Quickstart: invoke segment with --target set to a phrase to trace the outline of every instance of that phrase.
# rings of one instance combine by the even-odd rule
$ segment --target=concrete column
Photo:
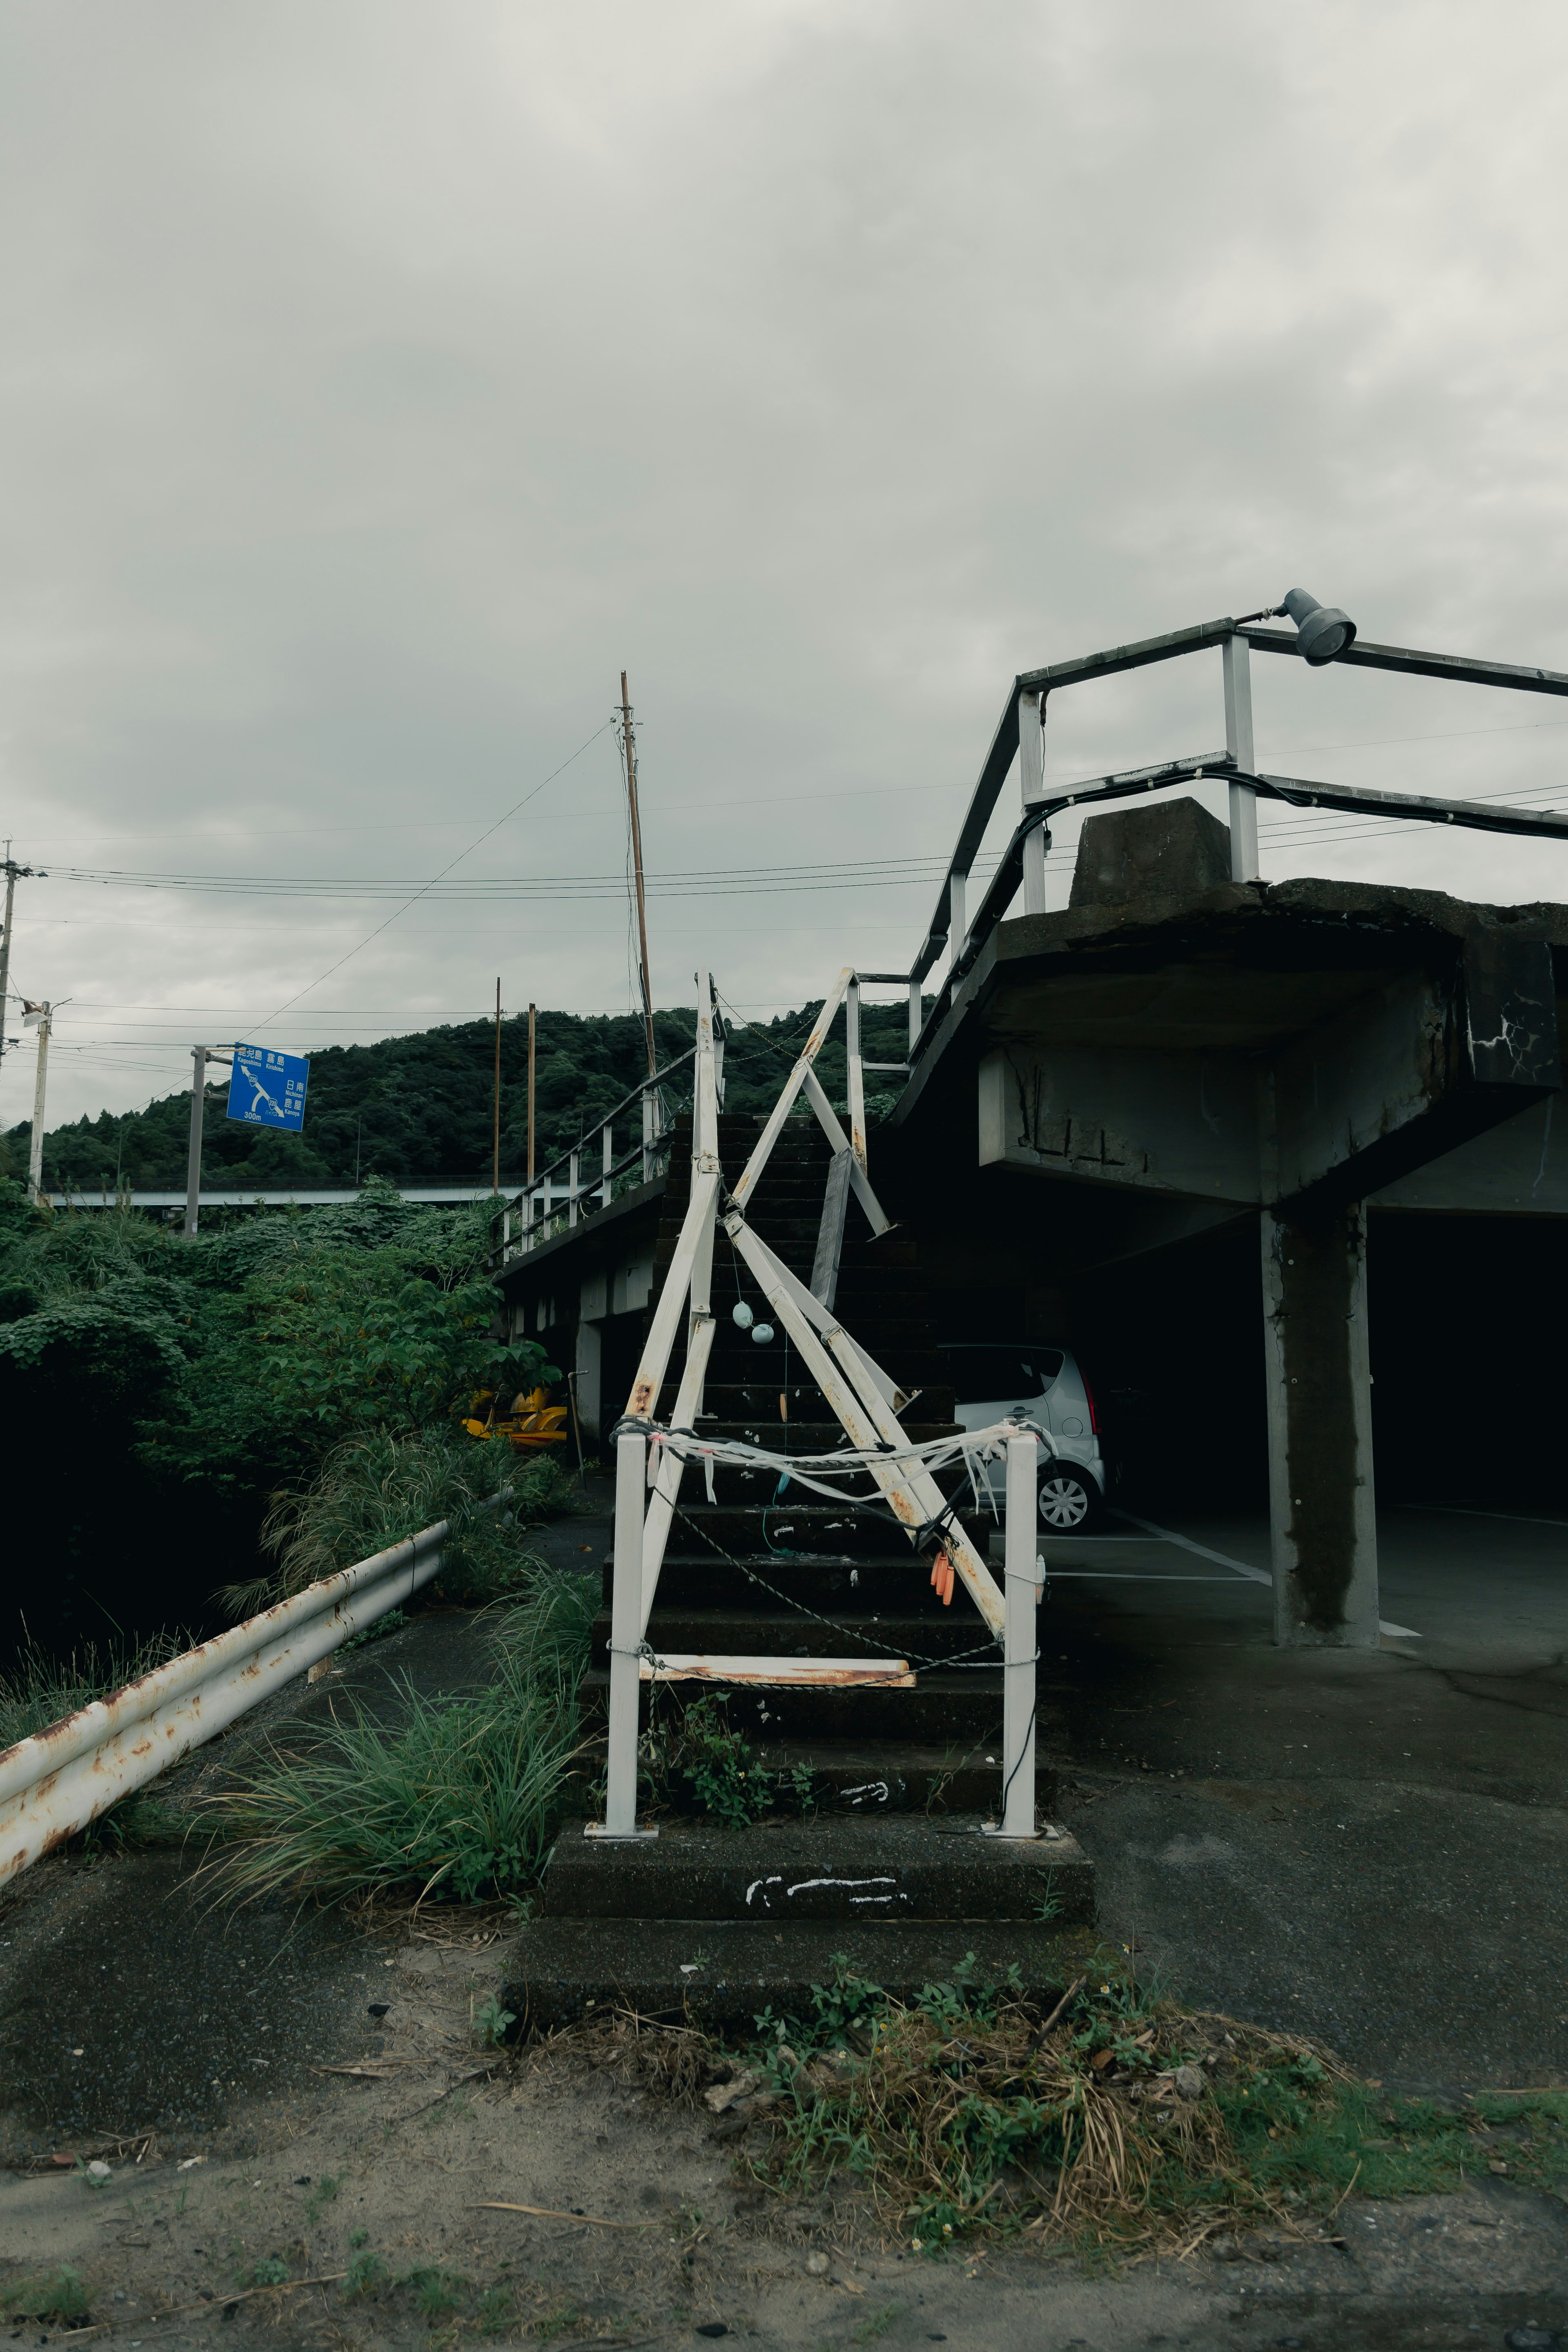
[[[601,1370],[602,1363],[602,1334],[597,1323],[580,1318],[575,1330],[574,1360],[578,1416],[585,1442],[599,1444],[604,1426]]]
[[[1261,1220],[1268,1418],[1270,1508],[1276,1642],[1283,1646],[1377,1647],[1379,1610],[1368,1344],[1365,1209],[1360,1202],[1308,1218],[1288,1218],[1266,1209]]]

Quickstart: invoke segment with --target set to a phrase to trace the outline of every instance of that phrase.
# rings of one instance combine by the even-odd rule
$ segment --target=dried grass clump
[[[909,2235],[919,2251],[985,2229],[1025,2231],[1097,2245],[1190,2251],[1207,2234],[1238,2221],[1281,2217],[1283,2187],[1260,2182],[1237,2156],[1221,2089],[1227,2076],[1241,2096],[1253,2095],[1243,2075],[1267,2078],[1275,2094],[1311,2100],[1338,2073],[1331,2058],[1300,2040],[1179,2011],[1172,2003],[1105,2013],[1106,1995],[1075,1994],[1053,2026],[1026,2000],[1005,1996],[976,2010],[935,1987],[915,2007],[887,2002],[864,2051],[865,2028],[848,2030],[838,2050],[802,2065],[786,2042],[774,2074],[790,2096],[771,2158],[759,2170],[781,2187],[797,2187],[807,2175],[842,2168],[861,2179],[884,2226]]]
[[[614,2072],[620,2079],[649,2089],[679,2108],[696,2108],[706,2086],[729,2075],[731,2065],[707,2034],[696,2027],[668,2025],[627,2009],[616,2008],[594,2020],[562,2028],[534,2045],[540,2057],[565,2052],[595,2070]]]
[[[752,2132],[744,2156],[755,2184],[787,2197],[812,2194],[833,2181],[860,2191],[880,2228],[921,2252],[937,2252],[975,2233],[1031,2235],[1034,2242],[1124,2253],[1189,2252],[1219,2230],[1268,2220],[1299,2231],[1313,2209],[1342,2198],[1358,2173],[1367,2097],[1328,2052],[1302,2038],[1184,2011],[1105,1963],[1047,2012],[1026,1998],[1016,1973],[1002,1985],[982,1982],[971,1958],[910,2004],[895,2000],[841,1958],[804,2018],[759,2017],[760,2040],[740,2060],[691,2026],[669,2027],[620,2011],[551,2039],[598,2065],[615,2066],[688,2106],[744,2066],[757,2086],[726,2106],[719,2136]]]

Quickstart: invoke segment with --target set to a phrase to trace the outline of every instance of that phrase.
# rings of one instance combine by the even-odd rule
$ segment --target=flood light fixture
[[[1309,666],[1322,667],[1334,660],[1354,642],[1357,626],[1342,609],[1323,606],[1302,588],[1290,590],[1278,609],[1297,623],[1297,650]]]

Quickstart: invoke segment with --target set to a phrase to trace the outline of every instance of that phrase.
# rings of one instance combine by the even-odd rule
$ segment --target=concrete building
[[[1568,978],[1568,908],[1490,907],[1399,887],[1258,877],[1257,797],[1537,835],[1568,836],[1568,817],[1259,775],[1253,764],[1248,659],[1255,649],[1561,696],[1568,677],[1356,642],[1352,624],[1293,591],[1297,635],[1228,619],[1016,678],[957,841],[936,914],[910,971],[911,1043],[900,1098],[869,1142],[873,1181],[919,1244],[921,1274],[952,1337],[1060,1337],[1111,1366],[1142,1439],[1125,1449],[1138,1477],[1268,1485],[1279,1643],[1373,1647],[1379,1635],[1373,1420],[1388,1429],[1404,1475],[1431,1430],[1435,1474],[1515,1493],[1559,1477],[1562,1350],[1556,1336],[1568,1212],[1559,1000]],[[515,1329],[539,1333],[576,1373],[584,1427],[595,1438],[623,1409],[651,1292],[662,1181],[658,1177],[508,1264],[499,1278]],[[1223,652],[1227,749],[1047,793],[1040,729],[1048,694],[1131,667],[1216,646]],[[1123,806],[1085,823],[1068,908],[1044,912],[1044,855],[1052,814],[1085,802],[1122,802],[1205,773],[1228,780],[1229,829],[1189,798]],[[981,841],[1016,761],[1023,814],[979,908],[966,919],[965,888]],[[1430,1360],[1446,1255],[1457,1269],[1447,1383]],[[928,1015],[921,984],[944,953],[948,971]],[[1491,1353],[1487,1379],[1461,1368],[1466,1349]],[[1391,1366],[1386,1399],[1373,1395],[1377,1355]]]

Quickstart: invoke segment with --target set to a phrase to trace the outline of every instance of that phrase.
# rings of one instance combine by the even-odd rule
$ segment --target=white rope
[[[652,1464],[654,1448],[663,1446],[684,1462],[700,1464],[710,1501],[713,1499],[712,1474],[717,1465],[778,1473],[837,1504],[847,1499],[839,1487],[824,1480],[872,1475],[877,1468],[900,1470],[918,1462],[932,1474],[961,1461],[968,1475],[976,1508],[988,1502],[994,1516],[997,1503],[991,1481],[978,1477],[980,1465],[1004,1460],[1007,1438],[1021,1433],[1034,1434],[1054,1457],[1056,1447],[1039,1424],[1025,1417],[1007,1419],[984,1429],[889,1448],[845,1448],[827,1454],[788,1454],[742,1441],[703,1437],[691,1431],[646,1425]]]

